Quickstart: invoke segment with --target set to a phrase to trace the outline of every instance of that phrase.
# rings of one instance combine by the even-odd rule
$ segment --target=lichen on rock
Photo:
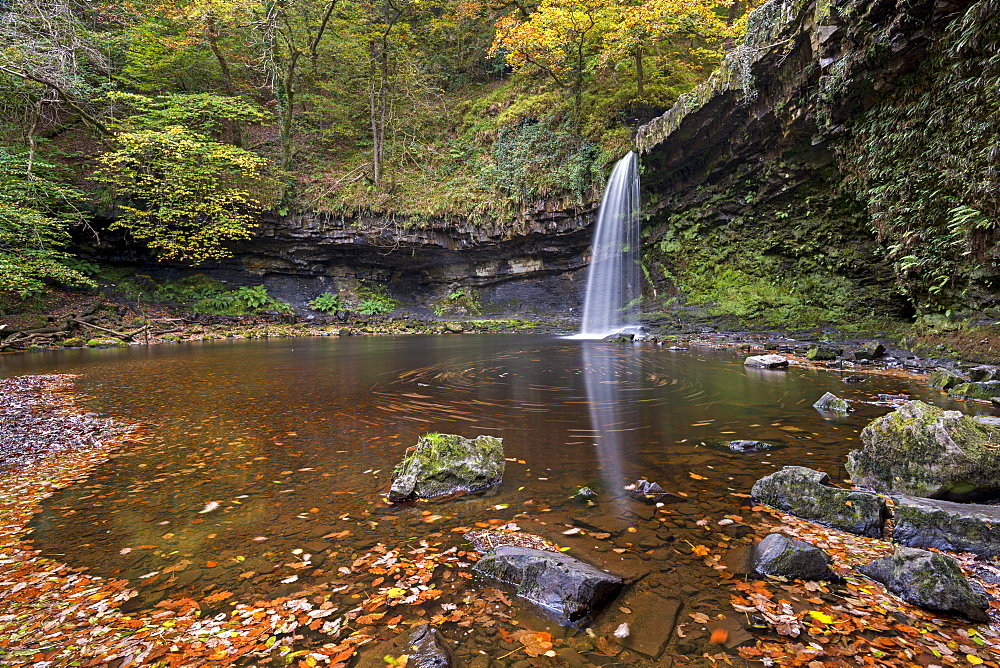
[[[502,439],[490,436],[481,435],[473,440],[451,434],[430,433],[423,436],[393,472],[391,488],[388,495],[389,501],[400,501],[418,498],[434,498],[458,492],[480,492],[501,483],[505,467]]]

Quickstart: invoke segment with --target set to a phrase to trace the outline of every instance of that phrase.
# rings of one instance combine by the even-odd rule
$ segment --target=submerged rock
[[[679,497],[666,491],[657,483],[641,479],[630,485],[628,485],[624,488],[632,498],[648,503],[654,503],[666,499],[675,499]]]
[[[875,494],[829,487],[824,484],[829,480],[828,474],[803,467],[789,466],[759,480],[753,485],[751,496],[756,501],[824,525],[861,535],[872,537],[880,537],[887,512],[885,502]]]
[[[452,653],[447,643],[438,630],[429,624],[421,624],[410,635],[407,642],[407,652],[408,658],[406,666],[416,668],[452,668]]]
[[[989,605],[989,599],[984,593],[975,591],[953,557],[913,548],[897,546],[894,553],[870,564],[858,567],[859,572],[883,584],[891,591],[907,602],[927,609],[963,615],[975,621],[989,621],[985,611]]]
[[[895,526],[892,539],[897,543],[911,547],[932,548],[954,552],[969,552],[986,557],[1000,556],[1000,506],[957,503],[903,495],[894,497]]]
[[[753,440],[736,440],[713,446],[717,449],[736,454],[749,454],[773,450],[778,448],[779,446],[766,442]]]
[[[746,358],[744,365],[748,367],[770,369],[787,368],[789,364],[788,359],[780,355],[768,354],[770,355],[751,356]]]
[[[821,361],[833,360],[843,354],[843,349],[831,346],[815,345],[809,348],[806,353],[806,358],[810,360]]]
[[[477,562],[473,569],[478,574],[513,587],[517,595],[534,604],[562,625],[578,625],[587,621],[620,591],[623,583],[618,577],[564,554],[519,547],[505,546],[490,551]]]
[[[957,411],[946,411],[920,401],[902,403],[894,412],[872,421],[861,433],[863,448],[849,453],[846,467],[854,483],[886,494],[902,494],[959,501],[974,500],[995,496],[1000,489],[1000,452],[989,446],[1000,438],[1000,429],[989,427]]]
[[[750,556],[752,568],[756,573],[802,580],[834,580],[838,577],[830,570],[831,558],[824,550],[807,542],[778,533],[772,533],[752,548]]]
[[[813,405],[813,407],[820,410],[825,410],[845,413],[849,411],[849,406],[846,400],[842,399],[831,393],[827,392],[818,400]]]
[[[947,369],[938,367],[930,375],[928,381],[931,387],[933,387],[944,390],[948,390],[956,386],[968,381],[960,375]]]
[[[973,399],[983,399],[988,400],[996,396],[1000,396],[1000,380],[993,380],[981,382],[967,382],[954,386],[949,392],[950,395],[958,398]]]
[[[433,498],[462,491],[471,492],[483,491],[501,483],[505,467],[502,439],[490,436],[478,436],[474,441],[457,435],[432,433],[423,436],[415,447],[403,460],[392,474],[392,483],[388,497],[390,501],[400,501],[417,498]]]
[[[983,365],[970,369],[968,373],[970,381],[975,382],[986,382],[998,379],[998,368],[989,366]]]

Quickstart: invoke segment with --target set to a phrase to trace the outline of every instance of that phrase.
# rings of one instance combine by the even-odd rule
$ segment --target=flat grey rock
[[[512,587],[517,595],[532,603],[561,625],[578,625],[586,622],[621,590],[623,581],[618,577],[565,554],[511,546],[502,546],[487,552],[472,569],[479,575]]]
[[[782,355],[769,355],[751,356],[746,358],[744,365],[748,367],[770,369],[787,368],[790,362]]]

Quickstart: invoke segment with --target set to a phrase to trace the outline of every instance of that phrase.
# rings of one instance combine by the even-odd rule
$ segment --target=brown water
[[[437,539],[468,547],[453,528],[491,519],[541,519],[559,530],[583,516],[595,524],[629,516],[628,502],[619,499],[621,486],[642,476],[689,497],[668,520],[611,538],[632,553],[618,557],[624,569],[655,570],[656,545],[700,538],[693,519],[735,511],[754,480],[784,465],[803,465],[827,471],[836,482],[844,478],[843,462],[863,426],[889,408],[861,404],[848,416],[823,415],[810,405],[827,390],[847,399],[874,400],[879,393],[906,394],[948,407],[947,397],[922,382],[871,375],[864,384],[845,384],[836,373],[793,367],[785,372],[745,369],[737,352],[705,349],[673,351],[654,345],[624,345],[517,335],[469,335],[226,341],[102,350],[72,350],[0,357],[0,375],[76,372],[89,409],[150,422],[149,438],[99,467],[84,481],[53,496],[33,523],[35,544],[48,555],[99,574],[122,573],[142,589],[138,604],[225,589],[249,600],[292,593],[377,543],[405,546],[438,531]],[[502,436],[509,461],[503,485],[486,496],[462,498],[442,504],[389,507],[382,501],[392,468],[421,434],[432,431]],[[710,572],[697,560],[672,555],[668,571],[685,597],[709,599]],[[784,447],[769,453],[730,456],[705,445],[743,438],[769,441]],[[569,498],[582,484],[598,489],[600,504],[587,509]],[[274,565],[293,562],[304,553],[314,555],[308,570]],[[427,508],[443,518],[427,524]],[[250,567],[258,577],[240,577]],[[345,538],[323,538],[349,530]]]

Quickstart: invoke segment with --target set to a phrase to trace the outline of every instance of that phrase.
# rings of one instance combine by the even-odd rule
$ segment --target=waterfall
[[[614,166],[606,187],[598,213],[588,274],[582,324],[578,338],[599,338],[628,329],[638,329],[640,287],[640,263],[639,180],[637,155],[631,151]]]

